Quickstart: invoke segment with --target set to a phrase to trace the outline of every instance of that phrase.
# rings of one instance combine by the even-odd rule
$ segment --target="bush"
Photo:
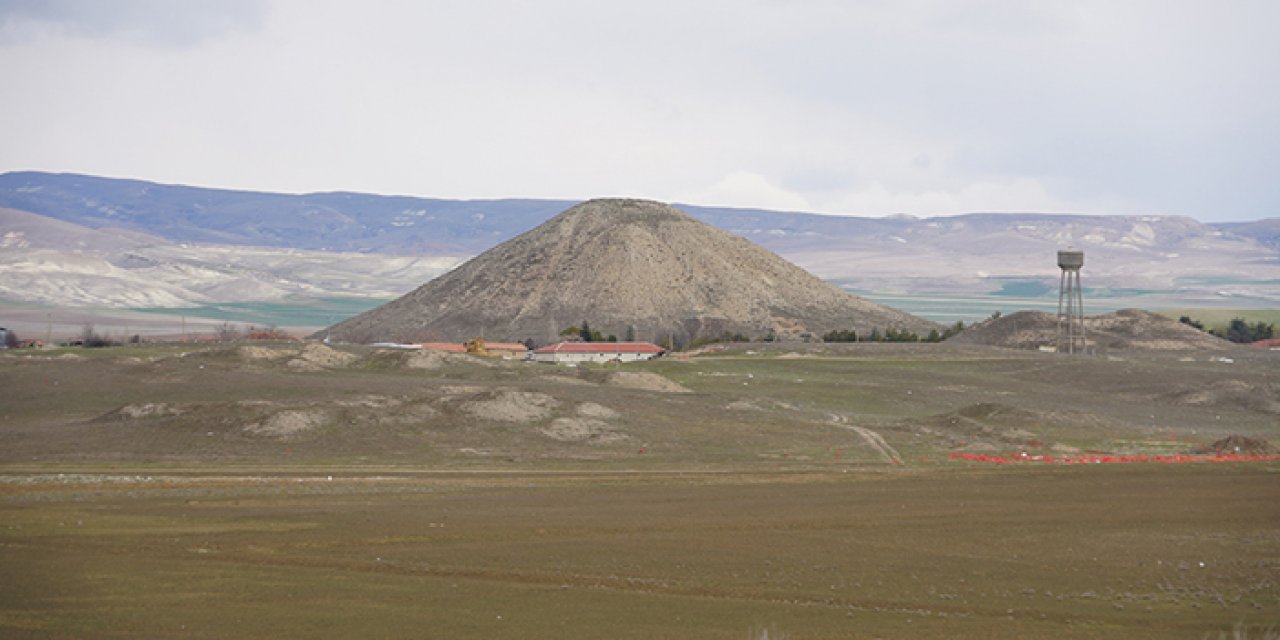
[[[275,325],[270,325],[264,328],[259,328],[255,326],[251,325],[245,334],[245,337],[250,340],[292,340],[295,338],[288,333],[280,329]]]
[[[98,334],[92,324],[86,324],[82,329],[80,340],[80,346],[87,348],[98,348],[115,346],[118,344],[107,336],[102,334]]]
[[[823,342],[858,342],[858,336],[855,330],[851,329],[847,330],[833,330],[823,335]]]

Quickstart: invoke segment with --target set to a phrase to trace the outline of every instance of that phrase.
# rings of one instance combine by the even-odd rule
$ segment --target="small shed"
[[[557,344],[545,346],[533,351],[532,360],[539,362],[560,363],[603,363],[615,361],[628,362],[652,359],[666,353],[663,348],[648,342],[562,342]]]

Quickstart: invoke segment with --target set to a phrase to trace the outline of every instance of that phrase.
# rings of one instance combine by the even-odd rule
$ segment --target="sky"
[[[875,216],[1023,212],[1192,216],[1206,222],[1280,217],[1280,1],[789,0],[569,1],[0,0],[0,169],[71,172],[204,186],[298,193],[339,190],[449,198],[634,196],[683,203]]]

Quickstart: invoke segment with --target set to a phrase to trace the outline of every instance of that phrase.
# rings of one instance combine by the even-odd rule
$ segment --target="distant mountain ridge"
[[[456,200],[343,192],[290,194],[169,185],[138,180],[39,172],[0,173],[0,206],[31,212],[91,228],[116,227],[162,236],[174,241],[298,248],[317,250],[376,252],[478,253],[547,220],[580,201],[570,200],[514,199]],[[1018,218],[1067,224],[1090,220],[1159,218],[1266,242],[1276,241],[1280,218],[1255,222],[1206,224],[1176,216],[1084,216],[1057,214],[969,214],[931,218],[905,216],[863,217],[675,204],[680,209],[705,222],[740,235],[762,235],[782,244],[804,244],[803,237],[812,239],[851,236],[881,236],[935,223],[960,220],[979,226],[1003,226]]]
[[[697,219],[755,242],[813,273],[853,290],[901,294],[995,294],[1012,285],[1056,289],[1055,250],[1070,246],[1086,250],[1085,286],[1168,292],[1182,304],[1238,304],[1248,306],[1280,304],[1280,219],[1210,225],[1180,216],[1085,216],[1050,214],[973,214],[927,218],[900,217],[872,218],[683,205],[675,206]],[[564,200],[454,200],[347,193],[283,194],[201,188],[71,174],[18,172],[0,174],[0,205],[92,229],[117,229],[143,233],[177,243],[359,253],[371,256],[402,256],[458,259],[473,256],[533,228],[577,202]],[[388,283],[370,281],[368,288],[386,292]],[[356,294],[362,287],[350,280],[348,290]]]
[[[142,231],[176,241],[321,250],[413,254],[473,254],[492,246],[570,206],[574,202],[513,199],[463,201],[336,192],[299,195],[203,188],[72,174],[20,172],[0,174],[0,205],[92,228],[113,227]]]

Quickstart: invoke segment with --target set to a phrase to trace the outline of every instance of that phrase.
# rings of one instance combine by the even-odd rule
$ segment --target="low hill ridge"
[[[1144,351],[1182,351],[1236,349],[1240,346],[1154,312],[1135,309],[1126,309],[1119,312],[1085,317],[1084,322],[1088,348],[1100,352],[1133,350]],[[970,327],[948,340],[956,343],[989,345],[1009,348],[1034,349],[1056,345],[1058,326],[1057,315],[1039,311],[1020,311],[1015,313],[1001,316]]]

